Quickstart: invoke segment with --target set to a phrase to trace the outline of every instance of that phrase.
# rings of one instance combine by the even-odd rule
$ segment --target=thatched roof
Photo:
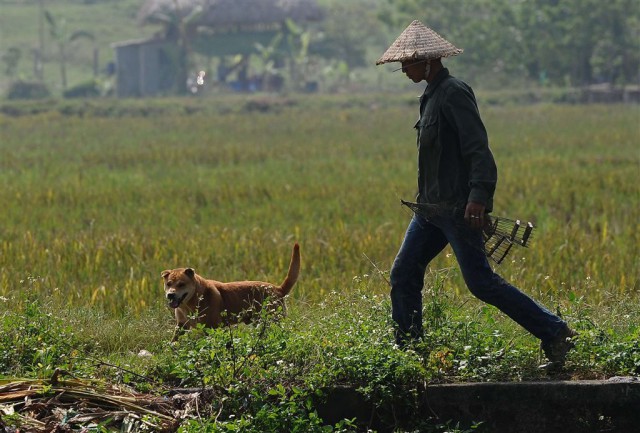
[[[197,25],[222,28],[268,26],[274,24],[284,22],[287,18],[297,22],[319,20],[323,16],[322,11],[315,0],[146,0],[138,14],[138,19],[141,24],[157,22],[156,15],[175,15],[177,9],[179,16],[186,17],[190,15],[198,8],[202,8],[202,14],[195,20]]]

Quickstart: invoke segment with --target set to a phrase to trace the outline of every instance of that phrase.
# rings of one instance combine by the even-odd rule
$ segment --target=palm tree
[[[67,86],[66,64],[67,60],[67,47],[69,43],[82,38],[95,42],[95,36],[90,32],[83,30],[72,32],[69,31],[66,21],[63,17],[59,22],[55,20],[53,16],[49,11],[45,10],[44,15],[49,27],[49,33],[58,46],[62,87],[63,90],[66,90]]]
[[[182,11],[178,0],[174,0],[174,7],[167,10],[160,9],[151,14],[152,15],[146,19],[159,23],[163,26],[163,39],[175,41],[176,45],[176,50],[174,59],[176,70],[176,79],[175,86],[178,93],[182,94],[187,92],[187,81],[191,64],[192,54],[191,41],[197,29],[194,25],[201,16],[203,12],[203,8],[198,4],[185,14]]]

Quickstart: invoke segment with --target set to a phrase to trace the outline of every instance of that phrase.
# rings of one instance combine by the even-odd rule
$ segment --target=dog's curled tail
[[[299,275],[301,258],[300,260],[300,253],[299,244],[296,242],[294,245],[288,272],[286,277],[280,287],[280,292],[281,296],[286,296],[290,292],[297,280]]]

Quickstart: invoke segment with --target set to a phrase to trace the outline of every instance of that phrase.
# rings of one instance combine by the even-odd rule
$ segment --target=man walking
[[[399,345],[405,345],[409,340],[422,338],[422,290],[427,266],[449,243],[452,247],[467,286],[475,297],[498,308],[540,340],[551,367],[564,365],[566,354],[573,346],[572,339],[576,334],[565,322],[503,279],[491,269],[484,251],[482,230],[492,209],[497,177],[497,169],[472,89],[464,82],[452,76],[440,60],[463,52],[419,21],[413,21],[376,63],[400,62],[407,77],[417,84],[425,79],[428,84],[420,100],[420,117],[416,124],[418,155],[418,203],[452,211],[437,213],[427,218],[418,214],[413,216],[391,270],[391,285],[392,317],[397,325],[396,338]]]

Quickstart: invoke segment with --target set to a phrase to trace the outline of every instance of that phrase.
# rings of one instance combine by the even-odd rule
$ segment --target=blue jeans
[[[415,339],[421,338],[423,334],[422,317],[422,290],[427,266],[449,243],[456,257],[466,284],[471,293],[481,300],[496,307],[536,337],[544,341],[551,339],[567,326],[565,322],[503,279],[493,271],[484,252],[481,232],[461,225],[466,223],[462,220],[440,216],[427,219],[415,214],[407,229],[404,240],[393,264],[390,275],[391,285],[392,318],[397,324],[396,341],[401,344],[405,342],[407,337]]]

